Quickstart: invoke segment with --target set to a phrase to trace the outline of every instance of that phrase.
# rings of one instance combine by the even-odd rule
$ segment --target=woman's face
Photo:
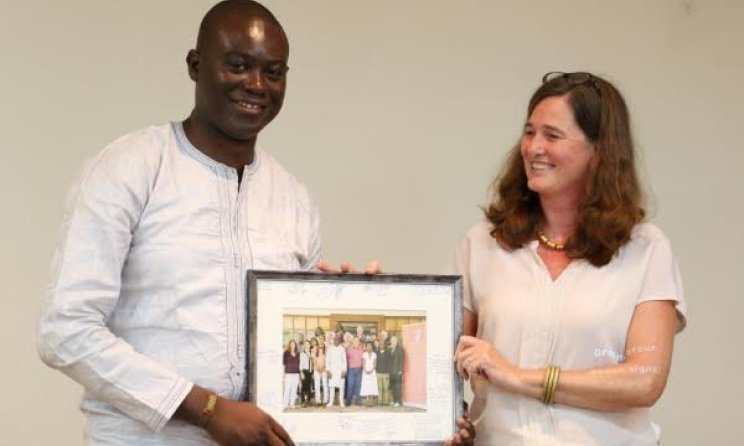
[[[577,124],[572,110],[568,102],[568,95],[547,97],[537,105],[525,125],[520,147],[528,182],[528,188],[537,193],[543,198],[547,197],[580,201],[583,197],[587,179],[591,166],[595,159],[595,148]]]

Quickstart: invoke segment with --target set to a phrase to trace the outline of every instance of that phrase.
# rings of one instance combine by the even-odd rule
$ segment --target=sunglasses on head
[[[541,82],[544,84],[558,78],[562,78],[570,85],[576,85],[574,86],[582,85],[589,82],[595,88],[597,92],[601,94],[597,78],[587,72],[575,72],[567,73],[555,71],[553,72],[549,72],[544,75]]]

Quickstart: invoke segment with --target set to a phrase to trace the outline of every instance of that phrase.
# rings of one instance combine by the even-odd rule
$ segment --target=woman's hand
[[[474,440],[476,436],[475,425],[469,420],[469,416],[466,412],[463,417],[457,418],[456,422],[460,430],[451,437],[445,441],[443,446],[469,446],[474,444]]]
[[[508,390],[516,392],[521,386],[521,381],[519,375],[519,369],[510,363],[488,342],[473,336],[461,336],[455,354],[456,367],[459,375],[464,379],[479,375],[485,378],[493,384]]]

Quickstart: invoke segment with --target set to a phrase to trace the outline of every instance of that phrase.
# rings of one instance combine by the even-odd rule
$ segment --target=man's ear
[[[193,49],[188,52],[186,59],[189,76],[194,82],[198,82],[199,66],[199,51]]]

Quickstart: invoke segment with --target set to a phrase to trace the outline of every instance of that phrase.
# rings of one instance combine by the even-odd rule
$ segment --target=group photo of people
[[[345,315],[285,314],[283,332],[283,408],[285,412],[351,411],[420,412],[425,410],[426,366],[426,318],[424,312],[419,315],[394,316],[382,314]]]

